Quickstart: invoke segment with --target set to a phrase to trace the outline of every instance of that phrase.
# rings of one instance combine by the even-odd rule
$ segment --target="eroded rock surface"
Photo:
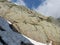
[[[7,20],[9,20],[18,31],[19,32],[37,41],[41,42],[46,43],[50,41],[56,42],[54,43],[60,43],[60,28],[55,21],[56,20],[52,20],[51,18],[43,16],[44,15],[39,14],[36,12],[32,10],[25,8],[27,7],[22,6],[18,6],[10,2],[5,2],[7,1],[3,2],[0,2],[0,13],[1,15],[0,16],[6,19]],[[58,45],[60,44],[56,44]]]

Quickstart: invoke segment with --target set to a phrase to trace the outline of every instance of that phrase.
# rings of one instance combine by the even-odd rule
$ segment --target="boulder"
[[[8,23],[4,18],[0,17],[0,45],[33,45],[30,41],[21,34],[12,30],[14,29],[10,27]]]

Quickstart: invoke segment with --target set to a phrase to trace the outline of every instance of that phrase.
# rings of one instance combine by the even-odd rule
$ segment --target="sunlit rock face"
[[[11,22],[12,24],[17,30],[19,32],[22,34],[23,34],[30,38],[39,42],[46,43],[50,43],[48,42],[52,41],[54,45],[56,42],[56,45],[60,45],[60,28],[58,24],[57,26],[56,20],[53,18],[46,17],[38,13],[23,6],[18,6],[10,2],[5,2],[7,1],[3,2],[0,2],[0,8],[1,6],[0,11],[0,16]],[[58,21],[57,20],[57,22],[58,22]]]
[[[0,0],[0,2],[3,2],[8,0]]]

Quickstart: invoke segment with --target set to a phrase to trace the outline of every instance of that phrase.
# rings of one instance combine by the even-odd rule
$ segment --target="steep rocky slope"
[[[18,6],[10,2],[6,1],[0,1],[0,16],[11,22],[12,24],[18,31],[19,32],[27,36],[28,36],[28,37],[40,42],[45,43],[50,43],[48,42],[53,41],[53,45],[60,45],[60,28],[57,24],[56,22],[58,21],[55,22],[55,19],[53,19],[53,22],[51,18],[43,16],[44,15],[38,14],[38,13],[23,6]]]

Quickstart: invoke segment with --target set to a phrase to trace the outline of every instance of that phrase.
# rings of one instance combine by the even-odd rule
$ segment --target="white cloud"
[[[12,3],[15,3],[17,5],[21,5],[26,6],[23,0],[17,0],[18,1]],[[9,0],[7,1],[11,1],[13,0]]]
[[[15,4],[20,5],[26,6],[23,0],[17,0]]]
[[[36,9],[34,9],[38,12],[43,14],[47,16],[59,17],[60,15],[60,0],[46,0],[45,2]]]
[[[7,0],[10,1],[12,0]]]

